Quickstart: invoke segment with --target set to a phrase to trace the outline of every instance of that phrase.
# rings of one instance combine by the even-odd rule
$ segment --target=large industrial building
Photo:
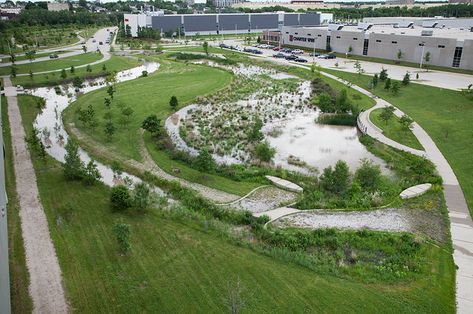
[[[473,69],[473,19],[472,25],[468,26],[468,22],[463,21],[464,27],[446,27],[435,21],[429,20],[417,25],[413,22],[405,21],[394,24],[375,25],[370,23],[361,23],[357,25],[348,26],[337,24],[331,24],[327,26],[312,27],[298,26],[284,26],[278,38],[283,45],[289,45],[315,49],[321,49],[341,53],[349,53],[355,55],[433,65],[466,69]],[[274,33],[269,33],[274,40]],[[426,61],[425,54],[429,55]]]
[[[250,14],[242,13],[234,14],[188,14],[166,15],[124,14],[124,21],[125,25],[129,26],[131,31],[132,36],[136,37],[137,33],[138,27],[150,27],[159,30],[163,33],[171,32],[189,35],[225,34],[259,32],[266,30],[280,30],[285,26],[314,26],[321,25],[321,13],[254,13]],[[329,19],[325,14],[323,19]]]

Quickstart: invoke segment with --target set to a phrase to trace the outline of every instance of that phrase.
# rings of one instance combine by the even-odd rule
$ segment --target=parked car
[[[51,59],[55,59],[60,57],[56,54],[53,54],[49,55],[50,60]]]
[[[292,54],[287,56],[286,55],[285,59],[291,61],[295,61],[298,57],[295,55]]]
[[[273,57],[276,58],[285,58],[286,56],[285,54],[278,52],[280,53],[273,54]]]
[[[286,53],[292,53],[292,49],[288,48],[283,48],[279,51]]]
[[[307,63],[308,61],[307,59],[299,57],[297,57],[294,61],[302,63]]]
[[[321,55],[321,54],[317,52],[314,52],[310,53],[310,56],[315,57],[317,57]]]
[[[228,49],[232,48],[230,46],[222,43],[223,44],[218,45],[221,47],[219,48],[224,48]]]
[[[322,54],[318,56],[318,58],[323,59],[328,59],[328,54]]]
[[[245,48],[244,51],[245,52],[256,54],[262,54],[262,51],[259,50],[255,48]]]
[[[335,59],[336,57],[337,56],[333,53],[329,53],[327,56],[327,59]]]
[[[100,40],[99,45],[103,45],[103,42],[101,41]]]
[[[96,41],[96,39],[92,39],[92,42],[95,43]]]
[[[299,49],[296,49],[291,52],[294,54],[295,54],[299,55],[304,53],[304,51]]]
[[[275,51],[279,51],[281,49],[278,47],[276,47],[271,50]]]

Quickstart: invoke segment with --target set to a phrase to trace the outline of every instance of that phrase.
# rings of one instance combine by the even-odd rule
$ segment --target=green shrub
[[[124,210],[128,208],[132,205],[132,199],[129,190],[126,186],[122,185],[118,185],[113,187],[112,186],[110,199],[112,207],[116,210]]]

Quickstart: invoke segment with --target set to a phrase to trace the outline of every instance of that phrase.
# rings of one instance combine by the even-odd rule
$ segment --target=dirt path
[[[11,82],[8,78],[4,80],[8,106],[8,113],[11,132],[17,193],[19,197],[22,234],[24,242],[27,268],[30,276],[30,283],[29,290],[33,303],[33,313],[68,313],[68,308],[62,283],[62,277],[55,249],[49,232],[47,219],[39,199],[39,194],[36,182],[36,176],[27,146],[15,89],[11,87]]]

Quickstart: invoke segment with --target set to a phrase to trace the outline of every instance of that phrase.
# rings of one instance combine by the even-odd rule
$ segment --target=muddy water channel
[[[47,153],[63,164],[66,153],[65,146],[69,137],[63,126],[62,113],[72,102],[76,100],[78,95],[86,93],[102,88],[106,86],[104,77],[98,79],[87,81],[78,93],[71,84],[61,86],[61,95],[57,94],[54,88],[47,87],[28,90],[25,93],[46,99],[46,106],[37,117],[34,123],[34,127],[40,132],[41,139],[46,148]],[[96,162],[99,171],[102,177],[102,181],[106,184],[110,186],[128,181],[132,183],[137,183],[142,180],[132,175],[125,173],[117,174],[109,167],[103,164]],[[116,78],[118,82],[122,82],[135,79],[141,76],[143,71],[150,73],[154,72],[159,68],[159,64],[155,63],[146,63],[141,66],[124,71],[118,72]],[[92,159],[84,150],[80,149],[79,152],[81,160],[86,164]],[[157,192],[163,192],[158,190]]]
[[[339,160],[344,160],[353,171],[358,167],[362,159],[369,159],[380,165],[385,171],[384,162],[372,154],[359,142],[357,127],[324,125],[315,122],[320,114],[319,110],[310,104],[311,92],[311,83],[285,73],[252,65],[248,66],[241,64],[230,66],[223,66],[209,61],[208,66],[221,67],[234,73],[237,81],[225,95],[218,95],[205,98],[180,110],[166,120],[165,126],[171,139],[176,147],[194,156],[203,148],[207,148],[217,162],[223,164],[246,163],[252,162],[251,150],[252,152],[251,130],[258,119],[262,124],[263,137],[276,152],[273,162],[275,166],[280,166],[286,169],[308,173],[313,173],[328,166],[332,166]],[[243,86],[244,93],[238,90]]]

